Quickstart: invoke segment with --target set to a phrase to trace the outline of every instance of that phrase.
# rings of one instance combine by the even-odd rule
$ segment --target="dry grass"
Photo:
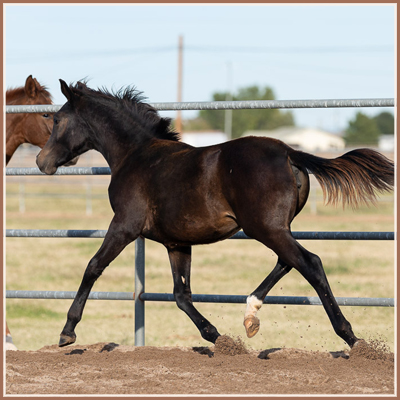
[[[314,350],[324,349],[334,351],[346,348],[344,342],[336,336],[322,307],[318,306],[298,306],[264,305],[260,311],[261,327],[259,334],[252,339],[244,338],[243,317],[245,304],[213,304],[197,303],[198,309],[224,334],[242,337],[247,346],[257,349],[280,347],[293,347]],[[85,266],[101,244],[99,239],[41,239],[9,238],[6,242],[6,289],[77,291]],[[337,297],[394,297],[394,242],[387,241],[303,241],[303,245],[321,257],[334,293]],[[276,256],[268,249],[253,240],[229,240],[212,245],[195,247],[193,251],[192,293],[242,294],[247,295],[258,286],[275,264]],[[18,211],[18,197],[6,196],[6,228],[47,229],[107,229],[112,214],[107,199],[93,200],[93,216],[85,216],[85,199],[27,198],[25,214]],[[8,299],[7,304],[7,320],[18,348],[29,351],[56,343],[72,300],[28,300]],[[377,208],[362,208],[356,212],[318,205],[318,215],[311,215],[309,205],[293,223],[292,230],[394,231],[393,202],[389,195]],[[78,343],[85,344],[108,341],[131,345],[134,343],[134,303],[127,301],[88,301],[83,318],[77,328]],[[184,346],[207,346],[190,319],[171,302],[147,302],[146,307],[146,344],[157,346],[177,345]],[[384,340],[394,350],[394,309],[371,307],[342,307],[344,314],[351,321],[356,336]],[[134,245],[132,244],[111,264],[94,286],[93,291],[134,291]],[[172,292],[172,280],[166,251],[160,244],[146,241],[146,292]],[[69,184],[55,185],[51,178],[36,178],[31,182],[25,177],[25,191],[38,193],[60,191],[67,193],[77,192],[85,193],[86,178],[76,178],[72,184],[69,176]],[[316,296],[315,292],[296,271],[292,271],[273,288],[269,295]],[[19,186],[16,180],[7,178],[7,193],[18,192]],[[106,194],[107,179],[103,178],[92,192]]]

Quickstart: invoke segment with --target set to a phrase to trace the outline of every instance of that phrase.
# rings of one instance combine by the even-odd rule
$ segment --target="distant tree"
[[[188,132],[189,131],[209,131],[213,129],[207,121],[199,117],[197,117],[193,119],[184,120],[183,123],[184,131]]]
[[[246,109],[242,110],[233,110],[232,115],[232,138],[240,137],[246,130],[268,130],[283,126],[294,125],[294,119],[291,112],[283,112],[277,109]],[[250,86],[252,87],[243,88],[238,91],[237,95],[232,96],[232,100],[274,100],[275,97],[272,89],[268,87],[260,88],[257,86]],[[199,118],[207,122],[212,129],[224,131],[225,117],[225,111],[221,110],[202,110],[199,114]],[[213,101],[225,101],[227,97],[227,92],[217,92],[213,94]]]
[[[388,112],[383,112],[374,117],[378,128],[381,134],[394,134],[394,117],[392,113]]]
[[[378,127],[377,121],[373,118],[371,118],[359,111],[356,115],[355,119],[349,122],[349,126],[346,131],[344,137],[346,144],[353,145],[360,145],[364,144],[373,145],[377,145],[379,137],[381,133]]]

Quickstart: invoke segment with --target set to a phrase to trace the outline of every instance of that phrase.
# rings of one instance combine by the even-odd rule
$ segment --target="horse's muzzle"
[[[40,171],[48,175],[52,175],[57,171],[57,167],[54,162],[50,162],[49,157],[45,157],[43,154],[43,150],[37,155],[36,159],[36,163]]]

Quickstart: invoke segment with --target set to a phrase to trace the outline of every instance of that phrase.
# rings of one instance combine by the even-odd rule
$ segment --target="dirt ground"
[[[6,357],[6,369],[5,394],[21,395],[40,394],[62,394],[66,395],[105,394],[145,395],[172,394],[210,395],[233,394],[249,395],[254,394],[355,394],[362,395],[395,394],[394,357],[381,343],[363,344],[347,352],[317,352],[286,348],[257,351],[245,349],[240,339],[233,339],[225,336],[218,339],[215,346],[192,348],[170,347],[133,347],[109,343],[100,343],[84,346],[78,345],[62,348],[47,346],[37,351],[8,351]]]

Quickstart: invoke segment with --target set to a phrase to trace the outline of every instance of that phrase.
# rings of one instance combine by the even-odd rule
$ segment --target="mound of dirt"
[[[390,352],[389,348],[383,341],[377,340],[371,340],[369,341],[361,340],[356,343],[356,345],[351,349],[349,354],[352,359],[357,358],[362,358],[370,360],[393,361],[394,363],[394,354]]]
[[[356,346],[349,355],[342,351],[322,352],[283,348],[261,350],[247,350],[239,338],[221,337],[214,346],[193,348],[185,347],[133,347],[110,343],[99,343],[88,345],[75,344],[69,347],[47,346],[37,351],[6,351],[6,373],[5,390],[7,395],[155,395],[163,394],[174,395],[219,395],[223,394],[252,395],[306,394],[383,395],[394,394],[394,358],[392,353],[383,352],[388,356],[377,358],[362,347]]]
[[[240,337],[237,337],[236,340],[226,335],[220,335],[216,341],[214,349],[215,354],[218,355],[220,354],[233,356],[241,354],[248,354],[248,351]]]

